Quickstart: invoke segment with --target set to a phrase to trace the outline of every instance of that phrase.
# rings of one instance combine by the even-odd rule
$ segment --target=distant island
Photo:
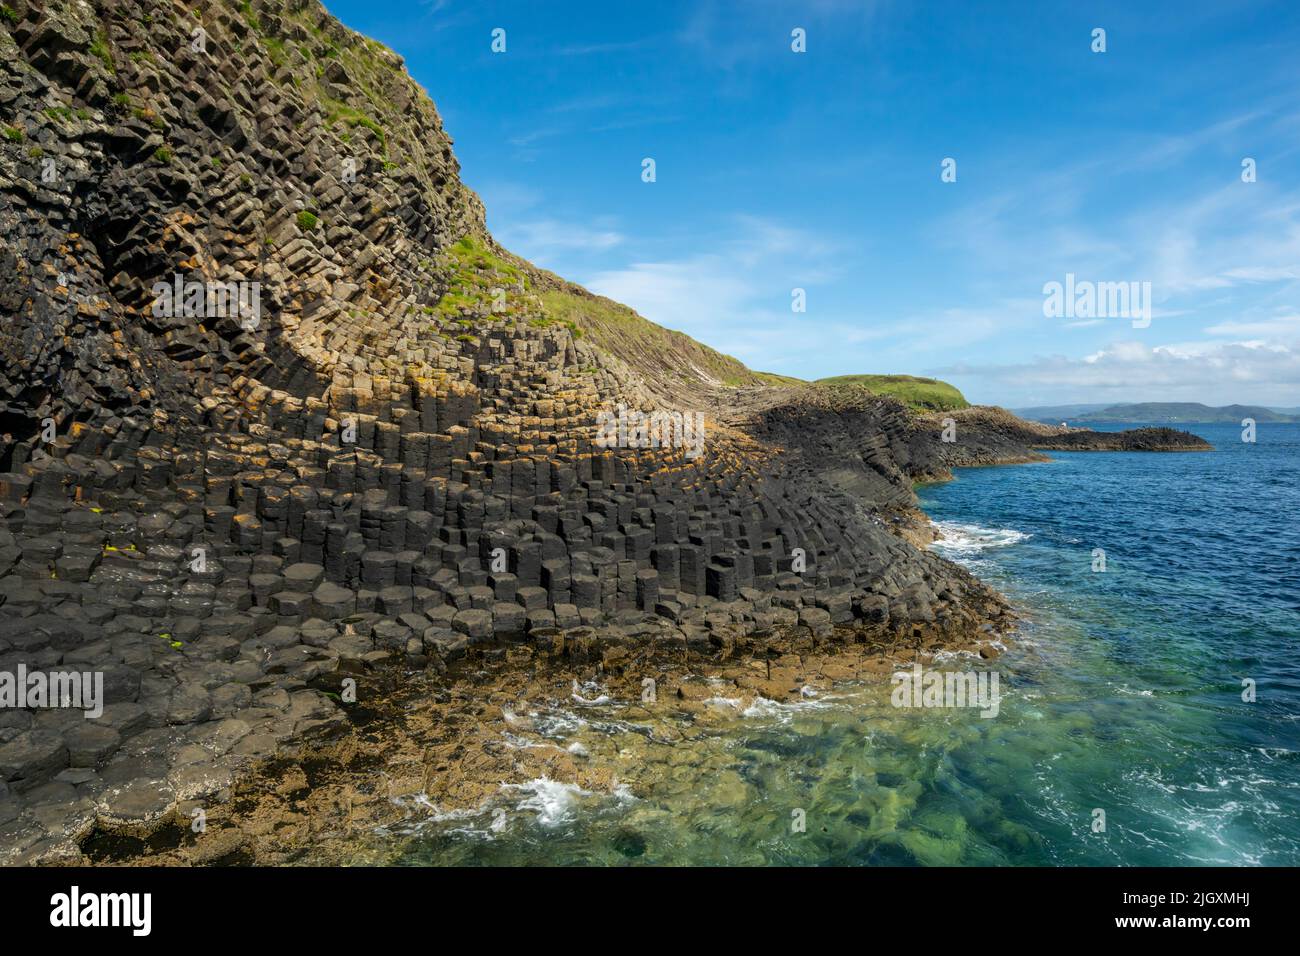
[[[1056,424],[1069,420],[1097,423],[1239,423],[1247,417],[1259,422],[1283,423],[1300,421],[1300,408],[1274,408],[1233,404],[1220,407],[1214,407],[1199,403],[1174,403],[1149,402],[1111,405],[1099,404],[1086,404],[1030,407],[1014,410],[1022,418]]]

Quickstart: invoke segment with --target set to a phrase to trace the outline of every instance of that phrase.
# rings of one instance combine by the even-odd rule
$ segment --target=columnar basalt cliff
[[[0,853],[8,862],[50,858],[100,824],[144,824],[227,789],[238,771],[288,738],[333,731],[345,720],[334,696],[342,677],[390,660],[433,669],[500,642],[525,642],[554,654],[585,653],[665,634],[699,649],[726,648],[737,636],[798,627],[824,638],[841,626],[879,629],[930,645],[1008,620],[1002,601],[965,571],[910,542],[918,528],[911,482],[961,464],[1032,459],[1031,447],[1193,447],[1181,432],[1121,440],[1029,425],[995,410],[956,411],[956,443],[941,442],[942,415],[919,416],[892,399],[833,391],[769,377],[512,256],[489,237],[478,198],[464,186],[436,109],[391,51],[342,27],[313,0],[217,2],[6,0],[0,9],[0,667],[102,672],[106,708],[96,721],[64,707],[0,710]],[[704,446],[647,447],[637,431],[608,448],[598,416],[621,408],[673,421],[703,412]]]

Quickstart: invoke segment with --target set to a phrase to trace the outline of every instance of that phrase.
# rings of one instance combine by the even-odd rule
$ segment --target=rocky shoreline
[[[48,578],[38,562],[54,539],[42,528],[51,504],[39,494],[2,509],[6,527],[0,540],[20,556],[15,572],[0,580],[8,614],[0,627],[7,662],[50,668],[96,668],[106,675],[104,715],[88,721],[76,710],[6,711],[0,715],[1,849],[8,864],[96,859],[93,847],[122,838],[145,860],[153,833],[176,831],[180,814],[221,812],[235,793],[252,793],[274,781],[265,767],[304,747],[332,751],[357,730],[354,718],[368,709],[341,702],[346,683],[398,686],[405,675],[441,675],[471,662],[539,656],[564,662],[598,661],[602,671],[649,648],[681,646],[707,669],[710,654],[726,660],[738,645],[750,654],[769,644],[777,655],[802,640],[927,651],[966,646],[1008,630],[1014,617],[1001,599],[962,569],[922,550],[935,536],[911,493],[911,476],[877,453],[874,458],[849,445],[818,457],[828,482],[848,496],[863,494],[869,473],[886,480],[889,497],[876,496],[873,513],[907,569],[920,556],[930,570],[923,590],[877,577],[873,589],[808,589],[799,573],[786,572],[776,586],[745,586],[726,601],[710,588],[663,595],[652,611],[627,607],[608,616],[555,606],[548,614],[520,612],[518,629],[472,633],[472,616],[457,610],[458,591],[407,585],[366,592],[331,583],[320,565],[224,555],[213,573],[248,576],[246,607],[223,610],[217,589],[164,583],[183,564],[184,547],[143,537],[139,523],[123,538],[125,515],[71,500],[56,511],[65,527],[77,518],[76,543],[94,541],[103,554],[92,580],[79,581],[57,557]],[[922,434],[897,407],[872,403],[878,447]],[[276,598],[286,590],[303,594],[311,616],[293,618]],[[914,468],[932,442],[896,452]],[[259,597],[255,590],[263,580],[287,582]],[[161,513],[151,526],[154,532],[178,525]],[[188,617],[176,612],[191,607],[207,615]],[[502,619],[498,601],[487,620]]]
[[[966,571],[933,553],[911,484],[971,464],[1029,460],[1041,446],[1191,449],[1200,441],[1182,433],[1088,437],[979,407],[929,415],[861,389],[829,389],[764,374],[512,256],[489,236],[481,203],[464,185],[437,110],[392,51],[345,28],[313,0],[203,3],[163,17],[145,0],[77,4],[16,0],[0,23],[0,315],[0,674],[85,674],[102,682],[101,715],[43,702],[0,709],[0,864],[81,860],[86,846],[172,831],[179,813],[221,813],[245,781],[291,749],[352,734],[368,703],[350,689],[459,666],[522,653],[605,665],[663,644],[700,652],[858,634],[890,644],[962,643],[1011,619],[1006,603]],[[614,411],[659,429],[605,434]],[[257,289],[257,307],[226,308],[232,287]],[[166,305],[158,289],[197,289],[185,309]],[[686,444],[681,423],[705,422]]]
[[[3,715],[6,742],[0,748],[6,775],[17,783],[4,786],[6,863],[153,860],[149,849],[197,811],[221,821],[235,799],[284,785],[274,769],[290,754],[331,753],[368,734],[369,752],[393,753],[392,723],[376,717],[392,713],[391,700],[404,700],[403,711],[428,709],[427,721],[446,716],[455,725],[482,707],[461,693],[465,714],[432,705],[446,691],[439,683],[487,666],[523,674],[543,660],[558,669],[560,684],[594,672],[635,685],[649,669],[680,662],[706,674],[736,656],[784,658],[797,650],[833,649],[870,656],[879,667],[914,653],[975,644],[1005,633],[1015,618],[994,593],[974,586],[959,615],[936,621],[888,620],[886,604],[873,624],[862,607],[848,606],[835,614],[792,593],[743,592],[734,603],[684,595],[675,617],[625,613],[618,625],[564,628],[537,626],[507,643],[493,638],[472,641],[454,631],[448,641],[434,624],[425,629],[426,639],[401,649],[382,642],[375,629],[386,619],[373,613],[330,623],[317,619],[300,626],[277,624],[240,642],[204,639],[174,650],[169,636],[149,649],[153,670],[132,681],[125,668],[111,669],[103,715],[95,721],[69,710],[9,711]],[[3,628],[11,644],[26,635],[28,648],[61,634],[46,615],[28,615]],[[34,659],[66,667],[101,658],[104,649],[59,654],[57,646],[46,644]],[[164,697],[145,696],[161,675],[174,675],[176,689]],[[106,621],[106,633],[128,634],[134,621]],[[103,856],[96,848],[109,844],[135,848]],[[791,689],[763,685],[778,700]],[[355,703],[344,701],[349,682],[355,682]],[[190,862],[215,860],[207,848]],[[145,639],[133,638],[117,646],[142,647]],[[495,780],[495,767],[479,788]]]
[[[406,726],[413,718],[426,727],[479,725],[495,691],[478,701],[468,689],[486,667],[502,687],[526,679],[530,694],[539,693],[538,670],[548,675],[551,693],[596,675],[631,700],[645,673],[656,672],[670,685],[690,677],[727,675],[735,661],[782,660],[777,677],[797,659],[805,670],[811,653],[820,664],[789,686],[760,682],[743,672],[745,689],[775,700],[788,699],[810,680],[866,673],[885,674],[896,665],[946,649],[989,653],[1013,628],[1015,617],[1004,601],[962,569],[929,555],[967,589],[956,611],[937,618],[927,606],[909,607],[863,593],[833,613],[825,598],[795,590],[742,590],[732,602],[678,592],[674,607],[622,612],[616,624],[556,626],[552,617],[536,618],[516,637],[474,636],[432,622],[426,609],[421,640],[395,643],[382,635],[391,617],[376,611],[286,625],[278,616],[252,613],[245,640],[193,639],[181,629],[155,644],[133,637],[117,647],[151,646],[147,658],[157,673],[174,675],[174,691],[153,703],[143,697],[154,677],[110,669],[108,703],[101,721],[85,721],[77,711],[6,712],[5,768],[27,759],[17,784],[50,766],[50,782],[16,791],[5,785],[6,823],[7,863],[146,862],[190,865],[223,861],[283,862],[311,852],[311,830],[288,843],[257,828],[319,798],[314,775],[299,775],[303,763],[334,767],[352,793],[371,793],[387,762],[352,765],[349,755],[383,753],[413,759]],[[482,773],[464,768],[422,778],[423,794],[445,808],[466,809],[500,783],[501,767],[476,755],[504,718],[494,711],[473,740],[457,746]],[[100,658],[102,647],[79,652],[58,648],[71,632],[55,626],[73,618],[33,613],[2,626],[9,644],[38,649],[34,660],[67,666]],[[884,509],[891,535],[922,548],[936,536],[922,512],[900,504]],[[70,585],[8,592],[21,612]],[[197,810],[216,823],[212,839],[201,839],[183,826]],[[103,620],[104,634],[127,634],[140,623],[114,615]],[[290,576],[309,573],[317,594],[326,583],[320,566],[290,569]],[[35,744],[64,747],[63,769]],[[339,692],[355,681],[356,703],[344,703]],[[388,819],[378,816],[349,818],[355,828]],[[268,802],[278,808],[268,816],[250,810]],[[409,630],[414,618],[405,611],[394,620]],[[165,546],[154,546],[130,560],[144,561]],[[196,678],[218,684],[202,695]],[[575,767],[571,781],[586,787]]]
[[[348,723],[335,733],[280,747],[276,755],[250,765],[214,803],[184,802],[147,824],[100,824],[79,842],[79,851],[46,862],[169,866],[331,864],[393,862],[386,857],[363,857],[371,833],[418,830],[431,822],[477,811],[500,792],[539,780],[592,793],[614,795],[622,784],[608,766],[591,763],[581,747],[512,745],[513,736],[530,727],[536,707],[561,704],[599,716],[608,705],[618,706],[619,720],[636,723],[670,715],[702,719],[717,699],[733,700],[739,710],[760,703],[796,702],[826,692],[845,681],[884,680],[900,665],[931,660],[938,650],[965,651],[986,659],[998,657],[1007,634],[990,626],[962,639],[921,630],[909,636],[858,627],[819,634],[802,626],[748,638],[689,642],[668,629],[632,645],[581,639],[561,647],[535,643],[480,649],[444,671],[413,672],[399,666],[376,667],[358,686],[358,703],[344,708]],[[192,814],[204,808],[204,831],[195,833]],[[1011,619],[998,616],[1004,630]]]

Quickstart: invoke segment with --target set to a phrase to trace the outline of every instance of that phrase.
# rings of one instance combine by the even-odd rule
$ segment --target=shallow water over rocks
[[[698,677],[689,704],[650,711],[600,685],[582,688],[582,698],[613,697],[597,707],[562,698],[516,709],[505,746],[563,749],[609,785],[589,788],[542,777],[502,787],[472,811],[414,818],[351,843],[353,861],[410,864],[883,864],[1294,865],[1300,862],[1300,762],[1295,743],[1300,684],[1294,654],[1300,622],[1294,591],[1300,540],[1286,518],[1300,493],[1300,426],[1273,426],[1254,447],[1243,446],[1233,428],[1209,426],[1197,430],[1217,446],[1211,455],[1063,454],[1047,465],[962,471],[951,484],[923,489],[922,500],[946,537],[937,547],[1013,597],[1026,619],[995,665],[945,653],[935,663],[948,668],[997,667],[1002,695],[998,717],[984,720],[973,710],[908,710],[891,706],[888,670],[829,682],[779,703]],[[1095,546],[1108,552],[1107,572],[1091,572]],[[1258,700],[1242,701],[1242,677],[1256,680]]]

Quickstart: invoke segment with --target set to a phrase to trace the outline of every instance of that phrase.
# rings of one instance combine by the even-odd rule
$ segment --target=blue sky
[[[972,401],[1012,405],[1121,400],[1300,405],[1300,7],[1293,2],[929,3],[816,0],[800,2],[496,3],[479,0],[326,0],[342,22],[393,47],[436,102],[454,142],[464,181],[484,198],[493,235],[514,252],[762,369],[808,378],[867,371],[938,375],[958,385]],[[1069,274],[1090,282],[1150,282],[1153,317],[1145,329],[1122,317],[1045,317],[1043,286]],[[791,312],[793,288],[806,289],[807,312]],[[806,53],[791,51],[792,29],[806,30]],[[943,159],[956,160],[956,182],[941,182]],[[656,182],[641,181],[645,157],[656,160]],[[1256,182],[1241,181],[1244,158],[1255,160]],[[496,28],[505,30],[506,52],[490,50]],[[1106,52],[1091,51],[1098,26],[1105,30]]]

